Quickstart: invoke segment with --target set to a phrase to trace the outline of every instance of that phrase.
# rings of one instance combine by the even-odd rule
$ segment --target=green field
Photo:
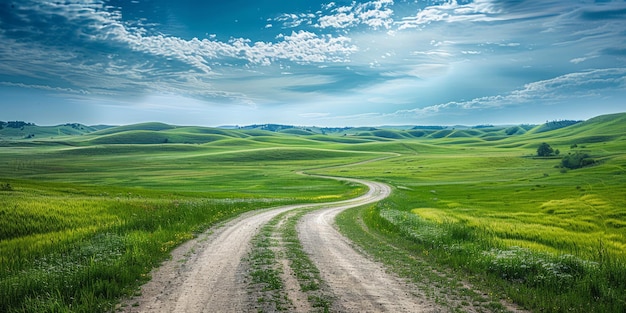
[[[336,176],[364,178],[388,183],[395,188],[391,197],[379,204],[352,212],[364,220],[370,231],[392,242],[406,242],[402,251],[458,274],[533,311],[560,312],[622,312],[626,308],[626,113],[599,117],[562,128],[551,125],[446,129],[345,129],[329,132],[316,128],[262,129],[228,129],[184,127],[153,123],[113,127],[90,127],[73,124],[50,127],[26,126],[21,129],[0,129],[0,312],[109,311],[122,296],[132,294],[174,247],[211,226],[246,211],[294,203],[334,201],[354,197],[364,191],[363,187],[348,183],[301,175],[299,171]],[[581,168],[571,169],[560,167],[562,158],[584,154],[592,161]],[[545,141],[561,153],[550,157],[536,157],[537,147]],[[342,223],[343,228],[355,230],[357,224]]]

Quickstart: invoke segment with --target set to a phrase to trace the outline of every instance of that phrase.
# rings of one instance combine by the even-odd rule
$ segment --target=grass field
[[[413,242],[409,250],[431,261],[460,271],[462,277],[475,277],[474,281],[494,290],[504,290],[506,297],[534,311],[559,312],[620,312],[625,310],[626,272],[626,151],[625,122],[622,116],[621,122],[590,123],[545,133],[524,136],[486,143],[460,144],[453,139],[436,147],[416,146],[414,155],[403,153],[403,147],[397,150],[403,156],[360,167],[335,169],[326,173],[384,181],[396,187],[391,197],[377,206],[363,211],[361,215],[372,230],[387,236],[399,236]],[[565,155],[583,149],[599,160],[595,165],[575,170],[559,168],[559,158],[535,158],[530,156],[542,141],[554,142]],[[607,142],[596,138],[611,138]]]
[[[406,252],[455,271],[533,311],[560,312],[617,312],[626,310],[626,158],[626,114],[598,117],[582,123],[547,131],[539,127],[448,129],[354,129],[323,135],[316,129],[293,129],[274,132],[256,129],[234,130],[174,126],[152,123],[109,128],[82,128],[76,125],[42,128],[30,126],[0,136],[0,312],[108,311],[121,296],[131,294],[153,267],[166,258],[173,247],[209,227],[245,211],[291,203],[332,201],[353,197],[364,191],[362,186],[300,175],[298,171],[375,180],[394,186],[393,196],[375,206],[361,209],[359,213],[371,230],[384,237],[407,240]],[[561,157],[578,152],[588,153],[597,163],[575,170],[559,168]],[[536,149],[543,141],[560,150],[560,156],[535,158]],[[368,164],[362,161],[388,157]]]
[[[297,149],[252,141],[249,145],[223,146],[174,144],[146,145],[125,144],[115,145],[85,145],[80,141],[74,146],[52,142],[28,142],[24,145],[1,147],[0,155],[0,208],[0,312],[54,312],[63,311],[92,312],[109,310],[121,296],[132,293],[137,285],[146,280],[150,269],[164,260],[175,246],[217,223],[246,211],[292,203],[329,201],[354,197],[364,191],[362,186],[308,177],[295,173],[296,169],[341,164],[347,160],[358,161],[371,158],[369,154],[318,149]]]

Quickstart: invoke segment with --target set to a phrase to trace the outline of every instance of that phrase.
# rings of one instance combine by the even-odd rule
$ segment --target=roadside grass
[[[0,312],[109,311],[120,297],[133,291],[137,285],[147,280],[149,271],[168,257],[170,251],[179,244],[192,238],[197,233],[218,222],[246,211],[283,204],[281,200],[273,201],[220,202],[209,199],[186,199],[174,200],[127,197],[118,199],[105,197],[74,197],[63,194],[42,196],[28,193],[21,196],[12,194],[9,200],[2,196],[2,239],[0,243]]]
[[[473,289],[468,289],[463,282],[465,273],[446,268],[422,255],[426,253],[423,246],[397,232],[392,225],[385,228],[381,223],[389,223],[379,218],[376,204],[346,210],[337,216],[336,221],[339,231],[356,244],[362,251],[388,266],[392,270],[401,277],[410,279],[417,288],[414,293],[423,295],[451,312],[508,312],[502,301],[508,300],[505,294],[492,292],[485,294]]]
[[[413,213],[391,209],[395,204],[391,200],[383,202],[366,216],[366,223],[402,237],[414,243],[413,253],[419,257],[444,266],[462,271],[467,277],[478,278],[471,281],[494,292],[505,291],[503,296],[532,310],[545,310],[553,312],[619,312],[624,310],[626,306],[623,296],[626,291],[626,263],[622,255],[609,253],[600,242],[595,260],[584,259],[571,254],[557,253],[548,253],[506,244],[494,239],[493,235],[488,228],[476,227],[466,223],[445,221],[439,223],[426,220]]]

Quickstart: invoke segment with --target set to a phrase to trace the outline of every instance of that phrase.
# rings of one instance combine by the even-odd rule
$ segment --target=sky
[[[274,123],[309,126],[536,124],[551,120],[571,119],[580,120],[608,113],[626,112],[626,1],[591,0],[423,0],[325,1],[303,0],[80,0],[0,0],[0,120],[21,120],[45,126],[71,122],[116,125],[155,121],[179,125],[218,126]]]

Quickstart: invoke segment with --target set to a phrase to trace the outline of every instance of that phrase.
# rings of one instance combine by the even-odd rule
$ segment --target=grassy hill
[[[0,129],[0,140],[4,139],[7,140],[34,139],[43,139],[52,137],[69,136],[77,136],[91,133],[99,130],[103,128],[102,126],[96,126],[94,127],[76,123],[71,123],[54,126],[39,126],[28,123],[25,125],[14,125],[18,127],[11,127],[12,125],[3,125]]]
[[[112,127],[100,130],[93,135],[104,135],[118,133],[128,131],[159,131],[173,129],[177,127],[163,123],[153,122],[147,122],[149,123],[144,123],[128,125]]]
[[[551,122],[539,125],[455,127],[435,126],[405,126],[399,127],[387,126],[379,128],[373,127],[322,128],[312,127],[299,127],[273,124],[255,125],[229,129],[221,128],[186,126],[176,126],[153,122],[120,126],[88,126],[74,123],[55,126],[44,126],[28,125],[17,128],[3,127],[0,131],[0,140],[9,141],[28,140],[32,141],[61,140],[83,142],[94,144],[150,144],[175,143],[202,144],[231,138],[272,137],[280,134],[288,136],[303,136],[315,141],[346,143],[358,143],[406,139],[448,139],[448,142],[459,142],[500,141],[528,139],[557,138],[564,143],[570,138],[570,142],[590,143],[616,139],[623,136],[626,114],[622,113],[596,117],[586,121],[573,121]],[[603,128],[602,135],[596,134],[599,127]],[[83,136],[78,139],[72,136]]]

